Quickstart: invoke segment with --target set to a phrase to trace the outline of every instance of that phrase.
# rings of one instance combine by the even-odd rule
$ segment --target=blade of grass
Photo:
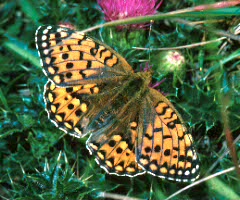
[[[41,67],[40,66],[39,58],[35,55],[37,55],[37,52],[29,49],[28,48],[25,44],[21,42],[16,39],[12,38],[10,38],[8,39],[10,40],[3,42],[2,46],[4,47],[10,52],[17,55],[18,57],[31,63],[32,64],[37,67]]]
[[[230,187],[219,179],[217,178],[213,178],[215,179],[210,179],[207,183],[208,186],[214,194],[214,195],[216,198],[217,199],[226,199],[224,200],[233,199],[240,199],[240,196],[233,191]]]
[[[178,18],[189,17],[197,17],[195,18],[204,17],[222,17],[229,17],[236,16],[240,15],[240,9],[238,8],[226,8],[223,10],[221,9],[217,10],[212,10],[199,12],[197,11],[193,12],[189,12],[189,9],[174,11],[162,14],[153,15],[136,17],[118,20],[113,21],[98,25],[92,27],[84,30],[81,31],[83,32],[89,32],[103,27],[107,27],[120,25],[127,24],[134,24],[148,22],[152,20],[157,20]],[[236,36],[236,39],[240,41],[240,37]],[[190,10],[192,11],[192,7]]]
[[[188,45],[179,46],[175,47],[171,47],[157,48],[148,48],[136,47],[132,47],[133,49],[142,50],[154,50],[152,51],[156,50],[159,51],[163,50],[161,51],[172,50],[184,49],[188,49],[192,48],[206,45],[212,43],[218,42],[222,40],[226,39],[226,37],[223,37],[213,40],[202,42],[192,44]]]
[[[41,15],[37,10],[35,5],[34,7],[34,2],[30,0],[19,0],[19,5],[22,9],[23,12],[31,19],[36,23],[39,25],[38,23],[39,19],[40,21]]]
[[[3,93],[1,87],[0,90],[0,101],[1,101],[3,105],[5,110],[9,111],[9,107],[6,99],[4,94]]]

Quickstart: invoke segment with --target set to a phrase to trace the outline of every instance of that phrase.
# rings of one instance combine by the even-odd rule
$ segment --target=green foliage
[[[183,188],[186,184],[167,181],[149,175],[145,175],[132,178],[109,175],[95,163],[94,159],[85,147],[86,138],[80,139],[74,138],[57,129],[48,119],[47,114],[44,109],[43,94],[43,89],[47,79],[42,72],[35,46],[34,35],[38,26],[42,24],[56,25],[60,23],[69,23],[82,30],[104,22],[102,14],[95,0],[86,1],[38,0],[40,1],[24,0],[14,1],[1,1],[0,14],[0,126],[0,198],[21,200],[40,199],[104,199],[103,193],[113,193],[143,199],[163,199]],[[201,177],[227,169],[233,166],[230,154],[223,154],[227,150],[225,135],[223,130],[227,123],[236,142],[236,148],[238,159],[240,155],[240,144],[239,140],[240,126],[240,58],[239,39],[220,40],[203,46],[191,48],[183,48],[179,50],[185,58],[185,64],[184,75],[174,79],[174,73],[161,74],[153,73],[153,83],[166,79],[159,87],[163,93],[167,95],[179,111],[191,130],[201,161]],[[160,53],[150,48],[177,47],[221,38],[223,32],[233,34],[240,22],[235,16],[239,14],[239,7],[234,7],[200,12],[193,12],[183,15],[179,14],[173,17],[155,19],[151,27],[151,31],[147,29],[134,31],[125,30],[117,31],[115,27],[105,27],[88,33],[116,49],[133,67],[135,71],[139,71],[146,66],[146,62],[154,68],[158,65],[156,57]],[[240,199],[239,182],[234,171],[196,186],[180,194],[172,199]],[[166,12],[195,6],[211,2],[190,0],[180,1],[170,0],[164,2],[159,11]],[[200,29],[191,25],[192,22],[199,22],[204,28]],[[137,50],[131,47],[144,47],[150,49],[143,51]],[[214,163],[214,167],[208,171]],[[189,20],[184,22],[180,20]]]
[[[213,179],[206,183],[211,190],[210,191],[214,197],[215,196],[218,199],[224,199],[222,200],[233,199],[240,199],[240,196],[232,190],[233,189],[229,187],[229,184],[227,184],[217,178]],[[234,185],[233,187],[235,187]]]

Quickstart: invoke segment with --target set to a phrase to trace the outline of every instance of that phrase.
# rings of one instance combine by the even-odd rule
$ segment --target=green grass
[[[7,199],[27,200],[36,199],[104,199],[103,193],[111,200],[115,194],[118,199],[128,198],[151,199],[164,199],[190,184],[167,181],[147,174],[132,178],[109,175],[98,166],[85,147],[86,138],[78,139],[65,134],[50,122],[44,109],[43,96],[43,87],[47,80],[41,69],[35,45],[34,34],[39,25],[47,24],[56,25],[63,21],[73,24],[80,30],[87,29],[104,23],[103,14],[99,10],[95,1],[30,0],[4,1],[0,4],[0,140],[0,199]],[[201,178],[207,177],[228,169],[234,166],[233,160],[239,164],[240,150],[240,52],[239,48],[240,38],[240,33],[234,35],[234,29],[239,23],[240,7],[236,7],[206,10],[202,12],[195,11],[180,13],[176,12],[173,17],[167,13],[217,1],[194,1],[190,0],[178,1],[165,1],[158,11],[162,13],[155,17],[151,30],[125,31],[120,32],[116,30],[114,23],[94,30],[88,34],[103,41],[118,51],[133,67],[137,71],[148,62],[154,69],[162,66],[157,56],[161,55],[160,50],[139,50],[132,47],[161,48],[189,45],[193,48],[183,48],[179,50],[185,58],[186,63],[183,75],[179,76],[173,73],[154,74],[153,82],[159,81],[166,78],[160,88],[174,104],[189,126],[195,141],[195,146],[201,161]],[[232,171],[198,184],[177,195],[171,199],[240,199],[240,182],[236,170]],[[224,39],[204,45],[193,47],[193,44],[206,41],[215,40],[227,35],[230,39]],[[132,19],[131,23],[149,21],[149,17],[141,19]],[[227,144],[233,145],[229,154]],[[192,22],[199,22],[197,26],[193,26]]]

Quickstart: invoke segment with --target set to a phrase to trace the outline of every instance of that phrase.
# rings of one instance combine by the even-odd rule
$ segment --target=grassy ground
[[[63,21],[76,26],[80,31],[103,23],[103,13],[99,10],[96,1],[30,0],[20,0],[18,1],[1,1],[0,6],[0,132],[0,199],[9,199],[104,199],[103,194],[110,199],[164,199],[190,184],[167,181],[147,174],[133,178],[115,176],[106,174],[96,163],[85,147],[86,138],[78,139],[65,134],[59,130],[48,120],[43,101],[43,88],[47,79],[41,69],[38,56],[35,47],[34,34],[39,25],[47,24],[56,25]],[[161,15],[155,19],[150,30],[126,31],[116,31],[115,27],[103,27],[92,31],[87,34],[102,40],[122,54],[133,67],[137,71],[148,62],[156,70],[153,79],[153,83],[165,79],[160,88],[174,104],[190,128],[201,163],[201,178],[210,177],[207,181],[197,184],[181,193],[170,199],[240,199],[239,173],[231,168],[239,163],[240,151],[239,135],[240,131],[240,52],[239,47],[240,43],[239,24],[240,7],[233,6],[228,8],[204,7],[204,12],[198,12],[194,10],[175,13],[174,18],[170,15]],[[179,51],[184,57],[186,65],[176,74],[170,72],[164,73],[156,73],[163,64],[160,58],[163,56],[161,49],[149,51],[149,47],[154,48],[179,47]],[[158,11],[166,13],[209,3],[213,4],[217,2],[213,0],[208,1],[204,0],[198,1],[188,0],[180,1],[171,0],[164,1]],[[230,171],[212,179],[214,174],[229,169]],[[132,47],[146,47],[146,51]]]

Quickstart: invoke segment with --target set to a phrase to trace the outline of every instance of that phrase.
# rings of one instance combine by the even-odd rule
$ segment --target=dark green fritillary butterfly
[[[110,174],[123,175],[132,177],[147,172],[158,177],[181,182],[194,181],[199,175],[199,161],[193,145],[192,136],[187,130],[180,115],[168,99],[159,92],[149,87],[151,72],[141,72],[135,73],[131,67],[124,58],[111,48],[105,44],[78,31],[58,26],[40,26],[36,32],[36,43],[44,73],[49,79],[45,87],[44,98],[49,118],[57,127],[67,133],[80,138],[90,133],[86,146],[95,157],[98,164]]]

